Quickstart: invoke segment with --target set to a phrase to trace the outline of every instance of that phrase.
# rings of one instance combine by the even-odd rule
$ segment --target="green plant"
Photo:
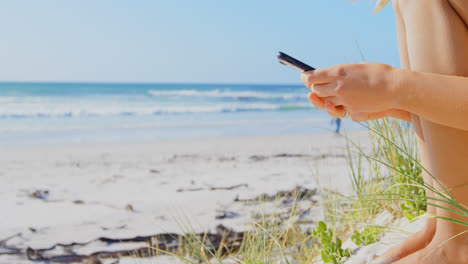
[[[381,233],[381,229],[377,227],[368,226],[367,228],[366,226],[362,232],[354,231],[354,232],[351,238],[354,243],[358,246],[365,245],[369,245],[374,243],[377,242],[378,237]]]
[[[316,227],[312,232],[312,236],[320,241],[322,247],[320,251],[322,260],[326,263],[332,263],[334,264],[343,263],[343,259],[351,256],[351,249],[342,249],[342,242],[339,238],[335,237],[333,231],[327,227],[323,221],[319,221],[318,225]]]
[[[180,250],[173,255],[179,255],[185,263],[223,263],[226,258],[241,264],[294,263],[311,263],[319,254],[325,263],[340,264],[351,255],[351,250],[342,248],[342,239],[346,239],[350,233],[363,223],[367,223],[384,209],[397,218],[405,216],[411,219],[423,213],[428,205],[447,210],[458,215],[468,216],[468,208],[458,203],[450,194],[420,163],[414,134],[401,122],[387,118],[378,121],[370,122],[368,128],[371,135],[371,147],[362,146],[348,140],[347,155],[355,195],[347,197],[331,190],[323,192],[329,195],[321,202],[310,206],[322,205],[325,210],[325,218],[334,228],[328,228],[324,222],[320,222],[311,233],[306,225],[300,224],[300,217],[305,210],[295,202],[284,214],[284,204],[278,203],[281,209],[279,213],[269,213],[261,212],[257,220],[244,235],[241,243],[234,248],[224,246],[216,249],[208,238],[196,236],[186,239]],[[357,245],[368,245],[376,242],[383,228],[369,226],[360,232],[354,232],[350,239]],[[426,185],[421,176],[423,171],[434,180],[434,186]],[[431,216],[441,219],[468,226],[464,221],[442,216]],[[427,196],[425,190],[432,192],[434,196]],[[187,233],[192,233],[189,225],[185,228]],[[314,238],[321,243],[313,243]]]
[[[368,199],[371,196],[383,192],[386,184],[381,175],[382,171],[382,165],[376,161],[380,155],[378,145],[372,140],[370,150],[365,151],[360,145],[361,144],[352,142],[351,139],[347,138],[346,157],[351,181],[355,196],[349,198],[351,201],[351,211],[346,213],[346,217],[352,222],[357,223],[368,222],[385,206],[385,202],[381,201],[381,202],[372,201]]]
[[[464,205],[455,200],[449,190],[420,163],[414,133],[399,121],[389,118],[385,118],[381,120],[371,122],[368,128],[381,144],[383,159],[377,161],[389,169],[397,179],[400,175],[400,181],[406,181],[402,175],[413,181],[402,185],[419,187],[403,194],[377,194],[367,200],[374,201],[388,201],[405,202],[403,209],[408,208],[414,211],[414,216],[420,215],[426,206],[432,206],[463,217],[468,216],[468,208]],[[465,226],[468,226],[468,222],[449,217],[438,215],[431,215],[431,217],[447,221]],[[419,177],[422,170],[432,181],[432,185],[427,184]],[[428,196],[420,188],[434,193]],[[395,182],[395,186],[400,185]],[[410,213],[409,217],[413,217]]]
[[[400,208],[407,219],[410,220],[425,213],[427,209],[427,199],[425,198],[426,194],[424,187],[424,181],[421,175],[422,171],[422,167],[409,160],[402,155],[398,155],[397,158],[406,161],[399,162],[399,166],[398,171],[400,171],[395,178],[395,185],[390,189],[392,194],[398,195],[405,200],[400,202]],[[412,199],[411,199],[413,195],[418,195]]]
[[[378,155],[372,158],[377,159],[380,164],[387,166],[389,174],[394,176],[390,178],[391,187],[387,189],[386,193],[390,196],[389,202],[393,200],[398,206],[404,216],[410,220],[425,213],[427,209],[427,201],[424,181],[422,177],[422,173],[423,169],[419,160],[415,134],[410,130],[408,130],[406,124],[395,119],[386,118],[376,121],[372,121],[369,126],[370,131],[373,135],[373,139],[376,143],[379,149]]]

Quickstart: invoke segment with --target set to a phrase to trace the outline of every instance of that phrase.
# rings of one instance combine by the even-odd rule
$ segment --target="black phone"
[[[279,62],[284,65],[288,66],[302,73],[303,72],[314,70],[316,69],[312,67],[288,55],[282,52],[278,52],[277,57]]]

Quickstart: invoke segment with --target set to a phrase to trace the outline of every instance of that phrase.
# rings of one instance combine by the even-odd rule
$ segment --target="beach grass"
[[[351,253],[349,249],[343,247],[343,241],[352,240],[358,247],[375,243],[385,232],[391,223],[375,224],[376,217],[383,212],[391,214],[394,220],[404,217],[412,220],[425,214],[428,204],[464,216],[468,216],[468,209],[456,201],[450,194],[420,163],[415,135],[406,123],[390,118],[385,119],[364,124],[368,129],[371,140],[370,146],[362,146],[348,138],[348,143],[345,150],[354,194],[350,196],[344,196],[333,190],[322,191],[322,201],[312,204],[306,209],[297,207],[298,199],[288,208],[289,216],[284,219],[284,211],[266,214],[261,208],[264,201],[258,201],[259,215],[258,221],[251,223],[238,245],[218,244],[216,247],[207,235],[203,236],[193,234],[189,218],[183,218],[181,228],[188,236],[181,244],[181,249],[174,253],[162,252],[176,256],[186,263],[236,263],[255,264],[278,263],[313,263],[321,260],[326,263],[344,263]],[[306,225],[299,221],[304,211],[317,206],[322,206],[325,220]],[[437,188],[425,184],[420,175],[424,170],[432,177]],[[446,217],[427,215],[425,216],[437,218],[468,226],[466,222]],[[425,195],[427,190],[434,193],[433,197]]]

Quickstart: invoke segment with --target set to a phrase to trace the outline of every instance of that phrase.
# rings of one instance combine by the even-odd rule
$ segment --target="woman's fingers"
[[[309,101],[315,106],[319,108],[324,109],[325,107],[325,103],[329,102],[337,106],[342,105],[341,102],[340,98],[334,97],[321,97],[314,92],[310,92],[308,95]]]
[[[332,82],[324,84],[314,84],[311,86],[311,90],[321,97],[324,97],[337,96],[336,90],[338,85],[337,81],[332,81]]]
[[[325,99],[318,96],[315,93],[311,92],[308,94],[308,98],[311,103],[316,107],[322,109],[326,108],[325,107]]]
[[[336,106],[330,101],[334,101],[334,98],[325,98],[319,97],[316,93],[312,92],[308,94],[309,101],[315,106],[322,109],[326,109],[329,114],[334,117],[339,117],[339,118],[343,117],[346,113],[346,111],[345,107],[341,105]]]
[[[305,72],[301,74],[301,81],[304,83],[306,87],[310,89],[313,84],[319,84],[328,83],[334,80],[335,78],[330,74],[330,70],[327,68],[323,68],[325,69],[319,69]]]
[[[319,108],[324,109],[332,116],[338,118],[342,118],[346,113],[346,107],[341,104],[339,97],[329,97],[323,98],[319,96],[316,93],[312,92],[308,96],[311,103],[315,106]],[[347,114],[353,121],[360,122],[379,119],[384,117],[389,116],[401,119],[408,122],[411,122],[410,114],[406,111],[397,109],[390,109],[390,110],[378,112],[355,112],[351,111]]]
[[[336,106],[333,104],[329,102],[328,102],[324,104],[327,111],[329,114],[330,115],[336,118],[340,118],[344,117],[346,113],[346,109],[345,107],[340,105],[341,106]]]
[[[329,96],[331,97],[325,97],[323,98],[325,102],[329,102],[336,106],[346,105],[343,102],[342,98],[333,96]],[[317,94],[320,98],[322,98],[321,96]]]

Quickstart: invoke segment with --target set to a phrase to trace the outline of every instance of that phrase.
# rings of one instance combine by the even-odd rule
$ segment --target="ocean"
[[[331,130],[330,117],[323,111],[316,109],[308,102],[307,95],[308,90],[302,85],[259,85],[227,84],[127,84],[105,83],[0,83],[0,145],[26,145],[49,144],[124,142],[155,140],[199,138],[304,133]]]

